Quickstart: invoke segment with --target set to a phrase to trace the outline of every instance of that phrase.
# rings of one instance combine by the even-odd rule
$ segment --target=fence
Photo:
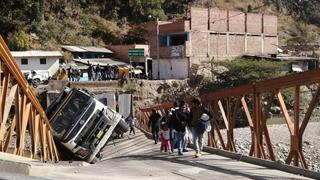
[[[212,127],[212,131],[208,133],[208,145],[215,148],[219,148],[233,152],[237,151],[234,141],[235,138],[233,132],[235,122],[240,120],[239,112],[241,111],[245,114],[245,118],[249,125],[251,132],[251,146],[249,155],[254,157],[276,161],[276,158],[274,154],[271,141],[268,130],[267,121],[270,110],[273,105],[279,105],[290,134],[290,150],[285,162],[308,170],[308,166],[302,150],[303,143],[303,135],[314,110],[318,104],[318,100],[320,93],[319,83],[320,77],[320,70],[318,69],[300,73],[294,74],[279,78],[263,81],[253,84],[249,84],[241,86],[208,93],[199,96],[208,108],[213,116],[211,120]],[[148,130],[147,123],[152,108],[158,110],[164,115],[164,110],[173,107],[173,103],[163,103],[165,104],[139,109],[143,115],[141,119],[142,128]],[[303,115],[300,113],[301,101],[301,89],[302,85],[312,93],[312,97],[302,120],[299,118]],[[285,90],[287,96],[293,95],[293,108],[294,112],[291,117],[288,108],[288,104],[285,100],[283,94]],[[227,132],[226,142],[221,133],[221,129],[218,124],[219,116],[222,120]]]

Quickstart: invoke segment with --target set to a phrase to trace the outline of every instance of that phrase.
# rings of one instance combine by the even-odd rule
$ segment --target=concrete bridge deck
[[[176,152],[172,154],[159,152],[160,144],[155,145],[152,140],[148,139],[141,131],[137,130],[137,135],[125,135],[124,138],[109,142],[102,152],[103,160],[96,164],[90,165],[86,163],[79,163],[68,165],[68,162],[61,162],[58,164],[44,164],[28,161],[23,162],[21,157],[17,163],[10,163],[13,171],[16,165],[27,164],[30,170],[23,173],[35,177],[35,179],[41,178],[50,179],[75,179],[79,180],[96,179],[137,179],[142,180],[153,179],[175,179],[179,180],[188,179],[225,179],[309,179],[301,176],[277,170],[251,164],[239,161],[218,155],[205,153],[201,158],[194,158],[194,151],[191,150],[182,156],[178,156]],[[1,168],[0,169],[0,179],[1,177]],[[14,157],[11,161],[15,161]],[[2,162],[2,166],[6,166]]]

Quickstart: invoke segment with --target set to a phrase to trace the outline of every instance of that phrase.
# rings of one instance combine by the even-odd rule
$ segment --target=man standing
[[[184,101],[180,101],[178,106],[179,106],[174,112],[172,116],[171,122],[172,124],[172,128],[176,131],[177,139],[178,151],[178,155],[183,155],[182,150],[183,152],[184,147],[183,147],[185,139],[186,127],[188,125],[189,119],[189,113],[187,112],[187,108],[185,103]]]
[[[159,135],[157,134],[159,134],[160,124],[161,115],[154,109],[153,108],[152,113],[149,118],[149,128],[151,127],[153,138],[155,142],[156,145],[159,139]]]
[[[195,157],[199,157],[202,155],[203,143],[203,134],[205,133],[205,129],[203,127],[202,121],[209,121],[211,119],[208,111],[202,104],[200,100],[201,99],[195,98],[191,101],[191,127],[193,139],[193,143],[196,151]]]

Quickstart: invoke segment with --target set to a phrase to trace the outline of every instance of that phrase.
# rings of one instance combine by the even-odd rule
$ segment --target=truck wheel
[[[124,120],[120,120],[118,124],[115,129],[116,132],[119,133],[124,133],[128,131],[129,130],[129,126],[128,125]]]

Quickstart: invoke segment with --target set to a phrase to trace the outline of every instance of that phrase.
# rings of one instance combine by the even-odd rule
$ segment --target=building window
[[[189,40],[188,39],[188,35],[186,34],[177,34],[173,35],[170,35],[170,46],[173,46],[184,45],[185,41]]]
[[[23,65],[27,65],[28,63],[28,59],[24,58],[22,59],[21,60],[21,64]]]
[[[167,36],[159,36],[159,46],[162,47],[166,47],[167,45]]]
[[[46,58],[40,58],[40,64],[46,64]]]

